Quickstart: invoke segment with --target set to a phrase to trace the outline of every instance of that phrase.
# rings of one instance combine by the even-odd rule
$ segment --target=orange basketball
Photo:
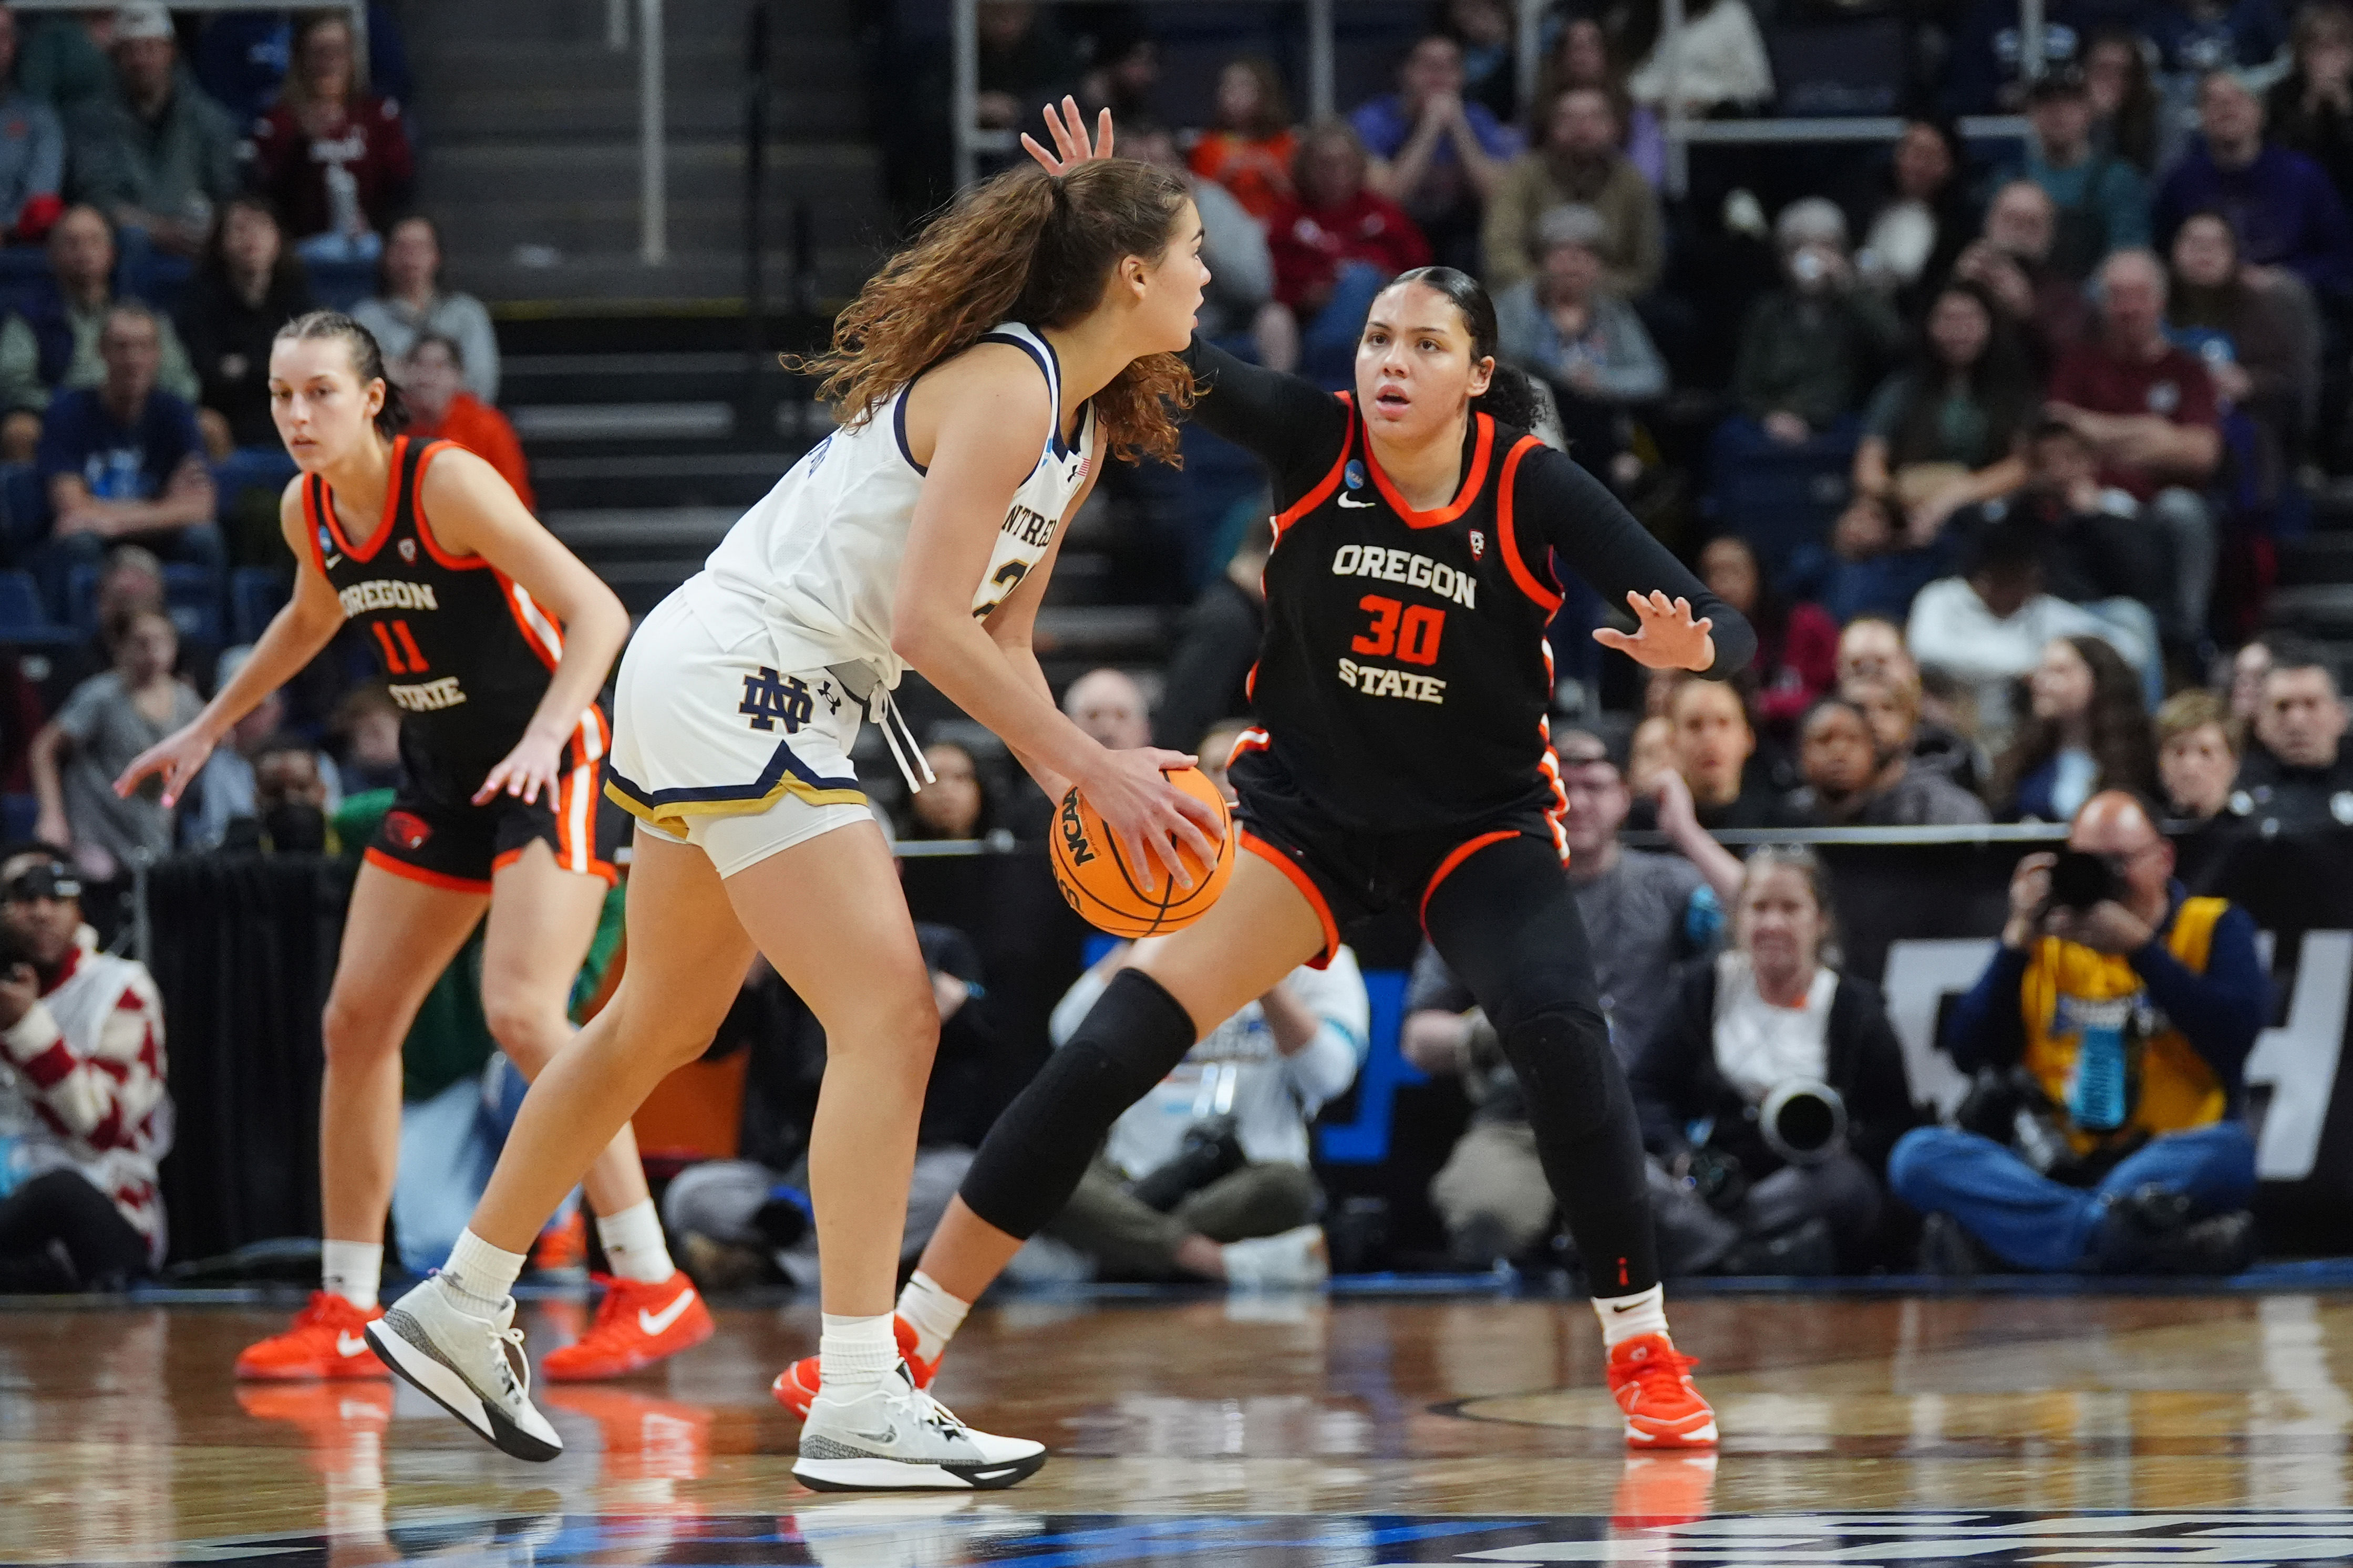
[[[1167,773],[1173,784],[1216,808],[1219,823],[1217,860],[1205,868],[1189,849],[1181,852],[1195,886],[1186,889],[1156,861],[1152,868],[1157,889],[1145,892],[1144,880],[1092,807],[1073,788],[1063,797],[1048,837],[1056,883],[1072,908],[1093,927],[1120,937],[1141,938],[1182,929],[1208,911],[1229,879],[1233,867],[1235,837],[1230,817],[1214,784],[1196,767]]]

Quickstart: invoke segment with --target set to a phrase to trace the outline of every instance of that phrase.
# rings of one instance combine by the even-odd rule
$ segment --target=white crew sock
[[[901,1359],[891,1314],[862,1317],[827,1314],[823,1314],[819,1351],[821,1395],[839,1400],[852,1398],[880,1384]]]
[[[469,1228],[461,1233],[438,1279],[458,1297],[460,1305],[480,1316],[492,1316],[507,1299],[526,1261],[526,1255],[501,1249],[483,1240]]]
[[[1650,1333],[1667,1334],[1668,1327],[1663,1310],[1663,1285],[1654,1285],[1646,1291],[1623,1297],[1593,1299],[1593,1306],[1600,1321],[1606,1347],[1613,1347],[1628,1340]]]
[[[372,1310],[378,1306],[383,1245],[327,1239],[322,1242],[322,1290],[344,1300],[364,1311]]]
[[[916,1333],[915,1355],[925,1362],[936,1362],[966,1317],[972,1304],[951,1294],[920,1268],[913,1272],[898,1300],[897,1312]]]
[[[622,1279],[650,1284],[667,1280],[675,1271],[654,1202],[650,1197],[616,1214],[596,1219],[598,1237],[614,1274]]]

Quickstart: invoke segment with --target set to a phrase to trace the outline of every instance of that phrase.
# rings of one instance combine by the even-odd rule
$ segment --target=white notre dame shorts
[[[645,618],[624,656],[617,682],[614,736],[607,771],[607,793],[657,837],[702,848],[723,878],[829,830],[875,821],[849,757],[863,717],[863,705],[829,669],[778,670],[766,637],[744,637],[729,648],[681,593],[671,594]]]

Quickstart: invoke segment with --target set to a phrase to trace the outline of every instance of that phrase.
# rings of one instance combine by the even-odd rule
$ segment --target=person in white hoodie
[[[1978,542],[1968,574],[1941,579],[1922,589],[1912,606],[1904,641],[1920,666],[1942,670],[1975,692],[1979,721],[1978,740],[1990,751],[1999,752],[2016,721],[2012,689],[2040,660],[2042,649],[2057,637],[2091,636],[2105,640],[2151,684],[2162,675],[2154,616],[2137,602],[2111,600],[2095,606],[2078,605],[2043,592],[2038,551],[2031,533],[2015,522],[1995,525]]]
[[[1098,1273],[1119,1278],[1221,1279],[1235,1289],[1296,1288],[1321,1284],[1330,1271],[1318,1215],[1323,1196],[1310,1167],[1309,1123],[1322,1105],[1347,1091],[1366,1050],[1369,1005],[1356,957],[1343,945],[1325,968],[1301,967],[1209,1034],[1158,1085],[1120,1116],[1071,1202],[1043,1233],[1094,1259]],[[1050,1031],[1058,1047],[1073,1033],[1126,956],[1124,943],[1080,978],[1054,1010]]]

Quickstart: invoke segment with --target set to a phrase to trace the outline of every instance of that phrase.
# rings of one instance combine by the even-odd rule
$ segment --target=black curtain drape
[[[174,1260],[212,1257],[260,1239],[319,1235],[318,1108],[322,1060],[320,1016],[332,974],[353,873],[349,863],[319,856],[240,854],[179,858],[159,863],[149,876],[150,965],[165,1007],[171,1088],[177,1110],[176,1141],[161,1171]]]

